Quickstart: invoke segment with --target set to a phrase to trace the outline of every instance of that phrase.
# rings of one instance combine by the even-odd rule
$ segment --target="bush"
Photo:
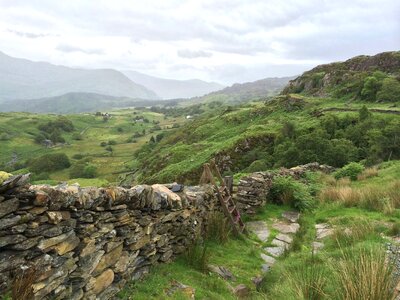
[[[79,160],[83,158],[85,156],[82,154],[75,154],[71,157],[74,159]]]
[[[53,153],[51,154],[47,154],[33,159],[28,162],[29,169],[33,172],[37,174],[54,171],[61,170],[70,167],[70,162],[66,154],[64,153]]]
[[[77,133],[75,133],[72,135],[72,139],[77,140],[82,140],[83,139],[81,134]]]
[[[97,173],[97,168],[95,165],[88,163],[79,163],[72,166],[70,172],[69,171],[70,178],[92,178],[96,177]]]
[[[104,142],[104,141],[100,143],[101,148],[102,147],[106,147],[107,146],[107,142]]]
[[[270,166],[268,162],[263,160],[254,160],[250,165],[245,171],[248,172],[252,172],[263,171],[268,170]]]
[[[114,140],[109,140],[108,143],[108,145],[115,145],[118,143]]]
[[[314,202],[313,198],[310,193],[309,188],[304,184],[288,176],[277,176],[273,181],[269,194],[270,200],[276,203],[281,204],[289,205],[292,207],[301,211],[311,209],[313,206]]]
[[[364,171],[364,166],[359,163],[353,162],[351,162],[339,170],[334,174],[335,178],[337,179],[345,177],[348,177],[352,180],[357,180],[357,176]]]

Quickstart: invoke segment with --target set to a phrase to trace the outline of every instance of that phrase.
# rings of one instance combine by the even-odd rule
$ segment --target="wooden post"
[[[223,178],[224,180],[225,185],[229,191],[229,192],[232,196],[233,190],[233,176],[226,176]]]

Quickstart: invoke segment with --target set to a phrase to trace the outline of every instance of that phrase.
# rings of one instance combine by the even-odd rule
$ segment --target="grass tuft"
[[[344,253],[342,259],[337,266],[337,277],[340,284],[340,288],[338,292],[341,299],[357,300],[361,299],[378,300],[386,300],[393,299],[393,290],[392,265],[387,262],[387,258],[383,249],[377,248],[368,249],[362,248],[358,250],[355,250]]]
[[[208,218],[207,217],[206,238],[207,240],[216,242],[220,244],[224,244],[225,243],[229,240],[229,238],[231,231],[231,227],[226,217],[221,212],[213,211],[215,212],[210,212]]]
[[[210,255],[207,248],[206,244],[202,241],[200,240],[195,240],[188,248],[186,252],[182,255],[185,261],[188,265],[201,272],[206,272],[209,261]]]

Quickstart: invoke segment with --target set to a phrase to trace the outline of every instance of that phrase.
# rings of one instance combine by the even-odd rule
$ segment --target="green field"
[[[119,175],[135,170],[134,157],[135,151],[148,142],[151,137],[163,132],[171,131],[173,124],[181,124],[186,121],[184,117],[166,117],[162,114],[144,110],[126,109],[111,112],[112,117],[107,122],[103,122],[103,117],[92,114],[84,114],[66,115],[67,119],[71,120],[74,126],[74,131],[61,133],[65,143],[48,148],[35,142],[34,137],[39,132],[38,125],[57,119],[57,115],[32,114],[28,113],[0,113],[0,131],[7,136],[1,141],[0,156],[0,164],[5,165],[12,160],[13,154],[17,154],[17,160],[23,164],[26,160],[50,153],[65,153],[74,165],[77,160],[72,157],[79,153],[97,167],[97,177],[100,181],[92,180],[91,184],[110,182],[117,182]],[[50,180],[65,181],[70,180],[68,169],[50,173]],[[116,144],[111,146],[113,150],[111,153],[100,146],[100,142],[116,141]],[[136,132],[142,133],[144,129],[147,133],[143,136],[134,138],[135,142],[128,142]],[[148,122],[135,122],[133,117],[140,116],[150,121]],[[161,130],[150,131],[155,125],[156,121]],[[87,180],[77,180],[86,184]],[[27,171],[23,169],[19,172]]]

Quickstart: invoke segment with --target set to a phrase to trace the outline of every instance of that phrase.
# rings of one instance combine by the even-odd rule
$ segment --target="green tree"
[[[393,102],[400,101],[400,82],[394,78],[390,77],[383,79],[381,90],[377,93],[377,99],[378,101],[382,101]]]
[[[369,101],[375,101],[376,99],[377,92],[379,91],[381,84],[379,80],[375,77],[374,76],[370,76],[365,79],[363,87],[361,91],[361,95],[362,99]]]

